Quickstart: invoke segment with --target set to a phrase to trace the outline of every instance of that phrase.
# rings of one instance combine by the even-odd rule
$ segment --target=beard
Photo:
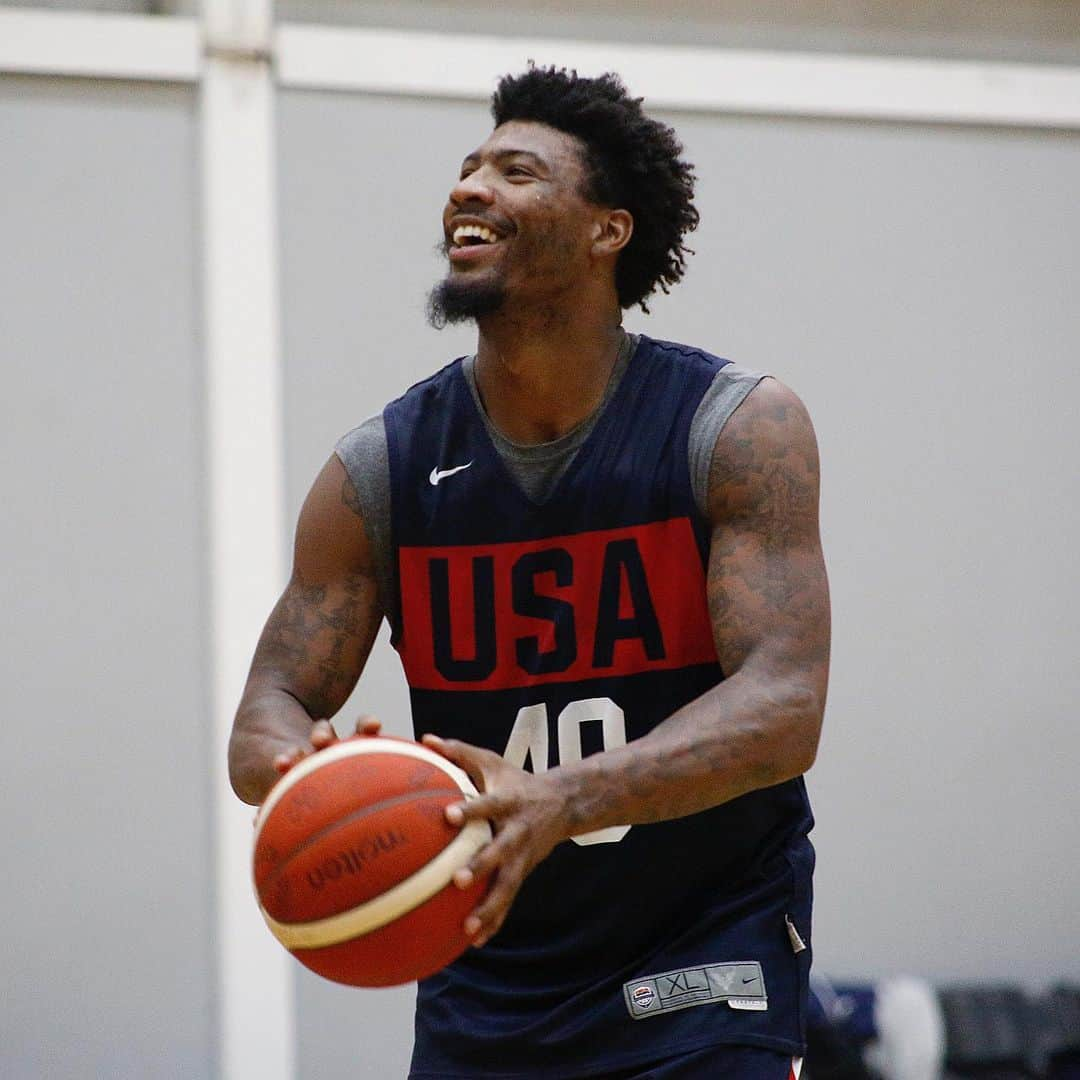
[[[456,324],[498,312],[506,300],[506,289],[500,280],[489,280],[469,281],[451,275],[435,286],[427,298],[427,318],[430,325],[436,329],[442,329],[449,324]]]

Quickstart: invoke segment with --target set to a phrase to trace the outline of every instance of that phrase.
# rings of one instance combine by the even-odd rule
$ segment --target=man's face
[[[444,245],[450,260],[450,273],[434,290],[428,303],[435,326],[494,313],[520,301],[536,304],[573,291],[587,269],[598,207],[588,202],[582,193],[586,181],[580,142],[573,136],[539,123],[512,121],[497,128],[483,145],[466,157],[443,213]]]

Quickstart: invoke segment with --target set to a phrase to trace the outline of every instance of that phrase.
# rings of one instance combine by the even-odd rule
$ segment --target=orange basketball
[[[483,881],[461,891],[450,879],[491,836],[490,826],[481,820],[456,829],[445,821],[444,807],[477,792],[465,772],[418,743],[389,737],[362,736],[339,742],[299,762],[274,786],[257,815],[254,846],[254,884],[263,915],[274,936],[304,965],[328,979],[353,986],[392,986],[428,976],[458,957],[469,945],[462,924],[487,887]]]

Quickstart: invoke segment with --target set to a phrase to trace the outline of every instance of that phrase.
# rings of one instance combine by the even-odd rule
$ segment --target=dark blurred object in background
[[[841,984],[815,975],[807,1026],[808,1049],[803,1076],[811,1080],[992,1080],[1080,1080],[1080,986],[1061,983],[1036,996],[1013,984],[934,986],[924,980],[908,977],[890,978],[877,983]]]

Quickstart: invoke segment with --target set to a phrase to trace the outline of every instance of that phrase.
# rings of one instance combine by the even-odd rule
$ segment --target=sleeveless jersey
[[[719,367],[727,363],[694,348],[642,338],[621,382],[550,497],[536,505],[503,466],[463,375],[460,359],[414,387],[384,410],[390,466],[392,539],[399,601],[391,630],[410,688],[414,729],[487,747],[535,773],[636,739],[723,679],[710,626],[705,583],[709,530],[693,499],[687,453],[690,420]],[[801,1054],[809,961],[811,815],[802,778],[753,792],[702,813],[660,823],[610,828],[562,843],[526,879],[498,935],[418,986],[413,1078],[576,1077],[726,1042]]]

